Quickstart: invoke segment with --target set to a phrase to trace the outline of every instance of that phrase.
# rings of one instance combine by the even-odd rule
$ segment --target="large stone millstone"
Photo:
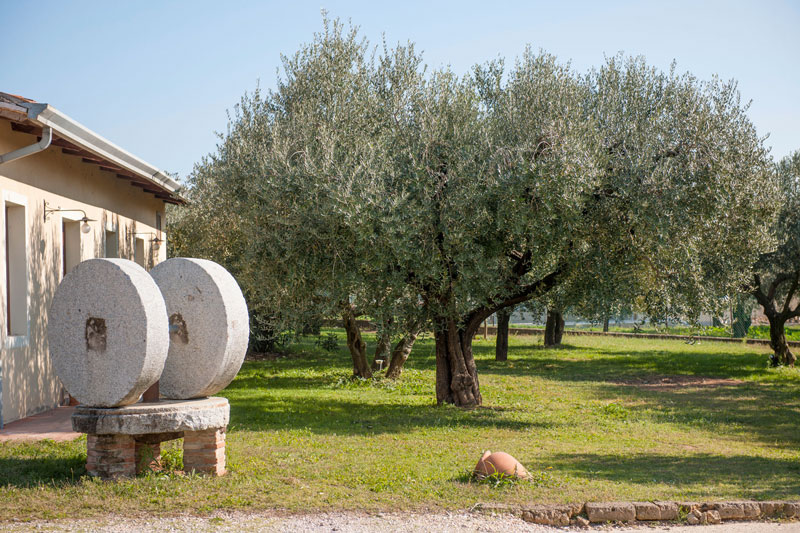
[[[174,258],[163,262],[153,268],[150,273],[163,294],[171,327],[169,352],[159,384],[161,396],[172,399],[188,399],[210,396],[225,388],[237,374],[245,357],[249,335],[249,318],[246,304],[240,288],[232,276],[221,266],[209,260],[183,258]]]
[[[145,270],[134,262],[123,259],[90,259],[79,264],[64,277],[55,294],[49,315],[48,330],[49,348],[55,371],[70,394],[82,404],[97,407],[113,407],[126,405],[136,402],[144,391],[158,380],[165,363],[169,346],[168,320],[164,300],[158,287]]]

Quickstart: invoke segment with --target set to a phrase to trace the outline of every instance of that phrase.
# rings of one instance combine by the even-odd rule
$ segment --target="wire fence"
[[[601,331],[637,334],[660,334],[738,338],[769,339],[769,323],[761,308],[752,297],[745,296],[730,298],[730,303],[722,313],[717,314],[705,313],[700,315],[698,322],[653,320],[645,314],[633,313],[611,316],[606,319],[589,319],[568,313],[564,316],[566,330]],[[509,326],[517,328],[544,328],[547,314],[532,313],[525,310],[516,309],[511,316]],[[787,340],[800,340],[800,323],[796,320],[786,324]],[[497,320],[495,315],[487,321],[487,326],[497,326]]]

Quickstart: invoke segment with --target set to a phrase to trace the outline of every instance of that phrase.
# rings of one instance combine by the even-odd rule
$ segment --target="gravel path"
[[[462,513],[414,514],[391,513],[372,515],[353,513],[335,513],[300,515],[252,514],[223,514],[212,517],[176,517],[164,519],[128,519],[112,517],[92,520],[46,521],[0,524],[0,530],[13,532],[34,531],[93,532],[123,533],[140,531],[145,532],[277,532],[303,533],[312,532],[363,533],[411,532],[416,533],[441,532],[480,532],[484,533],[507,532],[539,533],[563,531],[568,528],[554,528],[531,524],[507,515],[491,516],[461,512]],[[800,522],[752,522],[748,523],[730,523],[714,526],[687,526],[645,525],[633,528],[608,526],[593,527],[586,530],[576,529],[571,531],[607,531],[616,533],[631,532],[639,533],[668,531],[674,533],[779,533],[800,532]]]

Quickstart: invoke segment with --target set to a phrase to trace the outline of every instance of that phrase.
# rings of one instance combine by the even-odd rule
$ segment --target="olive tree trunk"
[[[786,340],[784,327],[788,320],[800,316],[800,303],[795,299],[800,283],[800,271],[779,274],[769,283],[762,284],[761,275],[755,274],[751,293],[762,307],[763,311],[769,322],[770,328],[770,346],[774,353],[771,357],[772,367],[781,365],[794,366],[797,358],[791,351]],[[780,285],[786,282],[790,283],[787,294],[783,297],[783,305],[779,305],[776,299]]]
[[[472,349],[472,341],[482,322],[493,314],[543,295],[557,285],[561,277],[567,269],[567,265],[560,265],[554,271],[535,282],[524,286],[515,294],[501,301],[493,301],[459,317],[439,315],[433,323],[436,359],[436,395],[438,404],[451,403],[463,408],[472,408],[482,404],[477,371]]]
[[[383,332],[378,335],[373,361],[371,365],[371,369],[373,372],[378,371],[380,366],[379,361],[383,361],[384,365],[389,359],[391,347],[391,338],[389,334],[385,332]]]
[[[768,317],[770,328],[770,346],[774,353],[772,360],[772,366],[786,365],[787,366],[794,366],[796,361],[796,356],[791,352],[785,336],[785,319],[779,315],[775,316]]]
[[[412,349],[414,343],[417,337],[417,333],[409,333],[401,338],[392,349],[390,362],[385,375],[388,379],[398,379],[402,372],[403,367]]]
[[[367,361],[366,344],[363,340],[357,323],[356,316],[351,306],[347,306],[343,312],[343,323],[347,338],[347,345],[352,357],[353,363],[353,376],[363,378],[372,378],[372,372]]]
[[[549,347],[560,345],[562,340],[565,323],[563,314],[560,310],[552,309],[548,309],[545,330],[544,345]]]
[[[609,323],[610,319],[607,317],[604,318],[604,319],[602,332],[607,333],[609,330]]]
[[[508,356],[508,347],[509,325],[511,315],[513,311],[513,308],[506,308],[496,313],[497,319],[497,329],[496,340],[495,361],[506,361]]]
[[[459,327],[453,318],[445,318],[437,321],[434,330],[436,357],[436,386],[437,404],[450,403],[462,407],[476,407],[482,404],[476,367],[472,351],[472,339],[476,331],[471,328]]]

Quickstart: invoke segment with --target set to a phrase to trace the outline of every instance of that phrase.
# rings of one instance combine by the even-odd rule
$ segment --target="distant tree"
[[[508,345],[509,327],[510,319],[514,311],[514,306],[499,310],[496,315],[497,319],[496,333],[495,360],[498,361],[506,361],[508,357]]]
[[[782,199],[781,206],[773,228],[778,241],[777,248],[761,255],[755,265],[752,282],[747,288],[762,308],[770,327],[770,346],[774,353],[771,359],[773,366],[783,365],[794,366],[796,357],[789,348],[785,335],[785,325],[788,320],[800,317],[800,295],[797,290],[800,283],[800,150],[783,159],[777,166],[777,175],[780,180]]]

